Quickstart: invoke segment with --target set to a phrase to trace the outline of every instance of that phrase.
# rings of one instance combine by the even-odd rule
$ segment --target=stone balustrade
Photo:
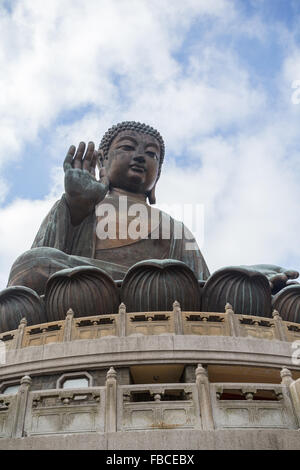
[[[140,312],[128,313],[124,304],[120,305],[119,312],[115,314],[76,318],[73,311],[69,310],[65,320],[31,326],[27,326],[26,319],[22,319],[18,329],[0,334],[0,340],[4,342],[7,349],[18,349],[31,346],[40,346],[51,343],[84,339],[89,340],[109,336],[153,335],[170,334],[193,335],[250,337],[254,338],[292,342],[300,339],[300,324],[283,321],[277,311],[273,311],[273,318],[267,318],[235,314],[230,305],[226,305],[224,313],[214,312],[182,312],[178,302],[174,302],[173,311],[155,312]]]
[[[0,395],[0,437],[4,438],[76,433],[139,431],[159,429],[169,430],[173,429],[214,430],[229,428],[250,429],[276,428],[293,430],[299,428],[300,379],[293,381],[289,369],[281,369],[282,384],[230,383],[209,383],[206,369],[199,363],[194,383],[118,385],[117,374],[112,367],[107,373],[105,386],[67,389],[61,388],[48,390],[30,391],[31,381],[29,376],[22,377],[17,393],[13,395]]]
[[[156,385],[139,385],[123,386],[119,387],[118,406],[118,431],[165,429],[184,428],[201,429],[201,423],[198,400],[197,389],[196,384],[158,384]]]
[[[270,428],[297,429],[297,418],[294,413],[290,395],[283,385],[257,384],[249,384],[215,383],[211,385],[211,398],[215,425],[217,429],[232,428]]]
[[[87,389],[73,389],[51,390],[36,392],[31,392],[29,396],[27,410],[28,410],[24,425],[24,435],[53,434],[80,432],[85,432],[104,431],[105,415],[105,391],[104,387],[90,387]]]

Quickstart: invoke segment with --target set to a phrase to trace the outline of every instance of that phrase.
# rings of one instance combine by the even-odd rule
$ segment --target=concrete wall
[[[0,364],[0,381],[12,378],[20,378],[29,373],[34,376],[63,373],[68,371],[107,368],[112,366],[120,368],[138,364],[195,364],[199,363],[210,364],[242,365],[278,368],[287,367],[294,370],[300,370],[300,366],[292,364],[292,355],[294,351],[292,343],[280,341],[273,341],[243,337],[180,335],[166,335],[115,337],[107,337],[90,340],[82,340],[51,344],[7,351],[5,364]]]
[[[291,430],[234,430],[207,431],[195,430],[163,430],[151,431],[119,432],[106,434],[97,432],[92,434],[68,434],[57,436],[38,436],[13,439],[0,439],[0,450],[15,450],[74,450],[124,450],[128,449],[133,450],[207,450],[300,450],[299,432]]]

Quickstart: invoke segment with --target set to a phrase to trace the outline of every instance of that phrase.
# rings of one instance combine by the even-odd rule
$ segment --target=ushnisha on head
[[[133,121],[125,121],[111,127],[104,135],[99,146],[99,150],[101,165],[105,166],[109,174],[109,178],[113,187],[117,187],[135,192],[143,192],[148,197],[150,204],[155,203],[155,186],[160,174],[165,152],[164,142],[159,132],[150,126],[145,124]],[[127,172],[126,161],[132,171]],[[141,170],[144,165],[145,171]],[[139,165],[141,166],[139,175]],[[131,144],[133,146],[130,152]],[[133,163],[137,163],[137,167]]]

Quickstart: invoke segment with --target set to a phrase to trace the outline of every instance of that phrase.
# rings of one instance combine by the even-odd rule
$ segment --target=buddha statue
[[[174,233],[180,231],[182,224],[171,219],[170,239],[157,238],[149,233],[145,238],[133,239],[128,235],[124,238],[120,237],[101,239],[97,236],[97,226],[98,220],[96,208],[104,202],[111,204],[119,211],[119,198],[127,199],[128,215],[133,204],[142,204],[150,212],[147,199],[151,205],[155,203],[155,188],[159,178],[164,157],[164,143],[160,134],[151,127],[137,123],[123,122],[108,130],[102,140],[98,151],[94,150],[94,145],[91,141],[85,150],[85,144],[81,142],[76,151],[75,147],[71,146],[64,162],[65,178],[65,193],[55,205],[42,223],[31,249],[19,257],[13,265],[9,279],[8,286],[20,285],[30,287],[40,295],[44,293],[46,282],[51,275],[61,269],[83,266],[94,266],[104,269],[116,280],[121,280],[132,265],[146,259],[164,259],[169,258],[183,261],[194,271],[198,279],[205,279],[210,275],[203,257],[199,249],[188,251],[184,250],[185,236],[187,229],[183,230],[183,239],[174,239]],[[98,161],[100,165],[99,182],[95,178],[95,169]],[[158,225],[161,225],[164,214],[157,210]],[[117,212],[116,222],[121,218]],[[160,228],[152,227],[152,232]]]
[[[39,310],[40,314],[39,321],[32,315],[31,324],[40,321],[43,316],[45,321],[53,320],[59,307],[56,295],[62,282],[82,275],[85,280],[70,293],[68,303],[75,294],[77,305],[81,297],[93,297],[94,287],[84,293],[83,282],[102,283],[102,293],[106,289],[107,303],[103,303],[103,308],[115,309],[116,299],[112,305],[109,300],[119,297],[112,285],[124,282],[124,293],[141,291],[137,305],[144,305],[142,298],[150,299],[143,308],[152,306],[149,290],[154,289],[157,309],[161,308],[161,297],[180,296],[180,282],[186,283],[186,292],[191,285],[196,293],[198,282],[201,295],[195,294],[193,302],[189,303],[192,293],[188,294],[189,299],[183,300],[190,309],[199,310],[202,302],[208,310],[216,311],[220,303],[240,298],[239,303],[254,314],[271,314],[271,294],[277,293],[299,275],[296,271],[289,271],[277,266],[265,265],[224,268],[211,276],[203,256],[192,235],[184,225],[161,211],[152,207],[155,202],[155,190],[161,171],[165,150],[164,142],[158,131],[147,125],[135,122],[122,122],[111,128],[105,133],[97,151],[92,141],[87,146],[82,141],[78,147],[71,146],[64,161],[65,183],[65,193],[49,212],[38,231],[31,249],[20,256],[12,266],[7,287],[0,295],[0,331],[16,326],[11,319],[20,309],[15,300],[22,295],[29,299],[32,311]],[[86,314],[92,314],[96,307],[86,304]],[[46,296],[46,312],[39,300]],[[256,291],[260,293],[262,300],[256,302]],[[66,299],[67,294],[65,290],[60,297]],[[99,179],[95,178],[98,165]],[[193,249],[187,249],[187,244],[192,244]],[[97,306],[103,296],[100,292]],[[168,286],[161,292],[161,285]]]

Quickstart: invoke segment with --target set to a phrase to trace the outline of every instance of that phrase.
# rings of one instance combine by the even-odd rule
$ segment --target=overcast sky
[[[135,120],[148,123],[158,129],[165,139],[166,157],[162,175],[157,187],[158,204],[186,203],[204,204],[204,239],[198,241],[211,272],[225,265],[270,263],[300,270],[300,0],[49,0],[0,0],[0,108],[0,289],[5,288],[10,267],[17,256],[29,248],[41,222],[54,202],[63,192],[62,163],[69,145],[92,140],[98,145],[104,132],[112,125],[123,120]]]

